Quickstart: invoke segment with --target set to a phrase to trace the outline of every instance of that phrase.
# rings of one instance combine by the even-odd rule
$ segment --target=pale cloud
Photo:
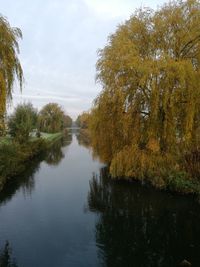
[[[103,18],[106,16],[106,19],[110,18],[110,19],[118,17],[126,17],[127,15],[128,14],[133,13],[135,6],[136,8],[138,3],[139,7],[141,5],[140,1],[131,1],[111,0],[109,1],[105,0],[85,0],[85,2],[88,6],[91,9],[97,14]]]
[[[155,8],[163,3],[163,1],[153,0],[144,0],[142,1],[138,0],[132,1],[134,0],[123,0],[125,1],[119,0],[84,0],[85,2],[91,10],[101,17],[105,19],[120,18],[127,19],[129,16],[133,14],[136,9],[143,7],[148,7]]]

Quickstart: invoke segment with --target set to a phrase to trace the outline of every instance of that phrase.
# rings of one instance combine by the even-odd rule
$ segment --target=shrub
[[[200,186],[198,182],[196,180],[192,179],[189,178],[187,173],[185,172],[172,172],[168,177],[167,181],[168,187],[171,191],[188,194],[189,193],[200,193]]]
[[[40,153],[46,150],[47,146],[46,142],[42,139],[36,139],[38,140],[31,141],[23,145],[19,145],[19,143],[17,142],[13,142],[8,144],[4,144],[0,145],[0,190],[2,189],[7,180],[23,171],[25,168],[28,161]]]
[[[18,141],[23,143],[28,141],[30,132],[33,130],[36,125],[37,119],[37,111],[33,108],[32,104],[29,103],[27,104],[18,105],[15,110],[13,115],[9,118],[8,124],[9,130],[10,135],[16,139]]]

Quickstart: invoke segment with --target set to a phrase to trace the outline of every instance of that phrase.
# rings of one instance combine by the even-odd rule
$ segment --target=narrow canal
[[[36,160],[31,163],[26,172],[12,182],[7,187],[0,195],[0,237],[1,259],[6,251],[6,247],[12,250],[12,257],[18,267],[127,267],[163,267],[176,266],[185,259],[191,262],[194,267],[200,266],[200,205],[190,197],[176,196],[166,193],[156,191],[151,188],[143,187],[137,183],[120,182],[110,180],[107,176],[107,171],[104,164],[93,158],[91,150],[86,146],[77,133],[71,133],[63,140],[54,145],[45,158]]]

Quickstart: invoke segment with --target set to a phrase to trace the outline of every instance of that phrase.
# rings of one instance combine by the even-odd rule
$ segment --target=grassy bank
[[[11,137],[7,136],[3,137],[1,137],[0,140],[0,145],[7,144],[9,144],[11,141]]]
[[[41,138],[47,142],[47,145],[50,145],[61,138],[62,137],[62,133],[52,133],[54,134],[48,133],[41,133]]]
[[[27,166],[28,162],[32,159],[36,157],[40,154],[45,152],[51,145],[62,137],[62,133],[48,134],[42,133],[40,138],[32,137],[28,142],[24,144],[20,144],[8,137],[1,138],[0,143],[0,190],[2,190],[7,181],[17,175],[21,173]]]

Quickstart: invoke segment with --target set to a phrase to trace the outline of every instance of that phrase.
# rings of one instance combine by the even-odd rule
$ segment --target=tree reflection
[[[10,246],[8,241],[7,240],[4,247],[0,252],[0,267],[18,267],[18,265],[14,262],[16,261],[12,259],[12,250]]]
[[[45,161],[47,163],[50,165],[58,165],[60,162],[64,157],[64,155],[61,148],[62,148],[62,141],[60,140],[58,141],[49,148],[46,154]]]
[[[10,179],[4,187],[0,194],[0,204],[5,203],[10,200],[20,187],[23,191],[25,195],[31,195],[31,194],[35,187],[35,173],[39,170],[40,166],[40,164],[44,159],[48,164],[57,165],[61,161],[64,156],[64,155],[62,151],[62,147],[68,146],[71,142],[72,140],[72,136],[68,136],[54,143],[47,151],[35,158],[30,162],[30,161],[26,163],[26,167],[24,171],[19,175]]]
[[[193,266],[199,266],[200,258],[199,252],[200,248],[199,240],[200,238],[200,230],[199,226],[200,218],[200,207],[191,200],[191,201],[182,197],[176,197],[165,193],[157,192],[150,188],[145,188],[136,183],[132,184],[124,181],[112,181],[107,174],[107,169],[102,168],[99,177],[94,175],[90,182],[90,190],[88,196],[88,206],[91,211],[99,214],[98,220],[96,224],[96,242],[99,249],[99,256],[104,266],[122,267],[123,266],[151,267],[163,266],[161,267],[175,266],[185,259],[189,260]]]
[[[42,154],[40,157],[34,159],[30,162],[28,163],[26,168],[25,169],[20,175],[11,178],[4,187],[0,194],[0,204],[2,203],[6,204],[5,203],[10,200],[19,188],[22,188],[25,195],[31,195],[31,194],[35,187],[35,180],[34,178],[35,174],[39,169],[41,160],[43,159],[43,158]]]
[[[77,131],[76,136],[78,143],[80,146],[84,146],[86,148],[91,148],[91,142],[89,138],[86,134],[84,134],[82,130],[78,130],[80,131]]]
[[[72,136],[70,135],[68,135],[64,138],[62,138],[57,141],[50,147],[46,153],[45,162],[49,164],[50,165],[58,165],[65,156],[65,155],[62,150],[62,146],[63,147],[70,145],[72,141]]]

